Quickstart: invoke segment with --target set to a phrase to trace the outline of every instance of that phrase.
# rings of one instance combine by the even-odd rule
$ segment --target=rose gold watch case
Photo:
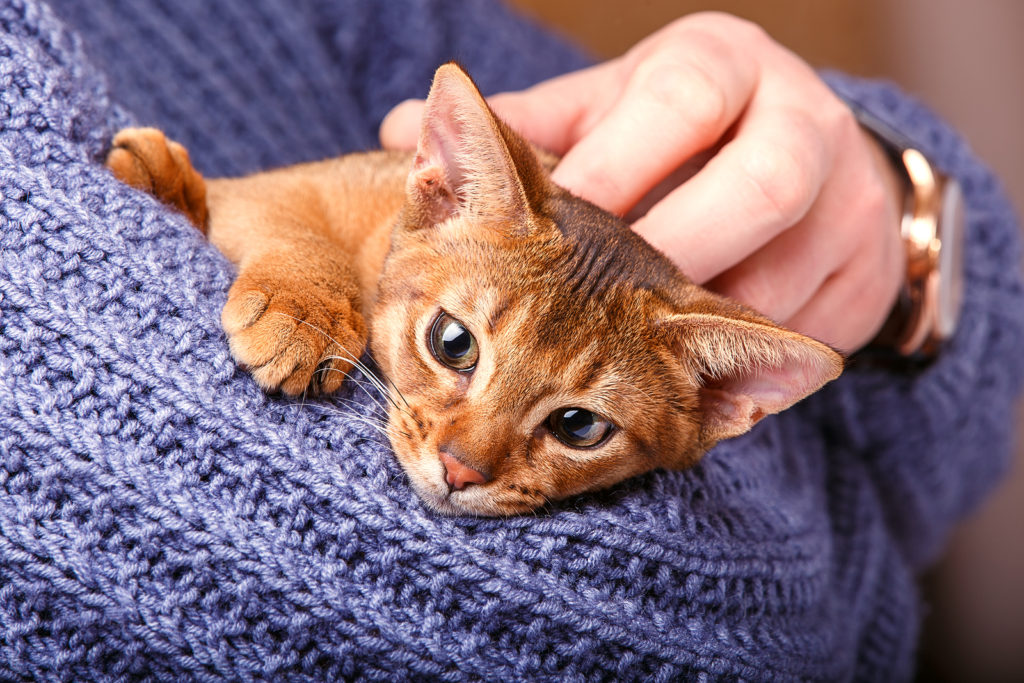
[[[919,353],[933,355],[941,343],[952,335],[960,314],[963,289],[963,250],[964,224],[962,194],[956,180],[938,173],[919,151],[908,147],[901,155],[911,185],[901,224],[901,230],[907,253],[907,283],[911,314],[897,343],[897,351],[906,356]]]

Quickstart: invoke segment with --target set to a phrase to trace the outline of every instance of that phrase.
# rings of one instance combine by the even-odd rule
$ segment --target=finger
[[[614,73],[618,62],[615,60],[547,80],[521,91],[500,93],[487,99],[495,114],[527,139],[545,149],[561,154],[568,150],[589,127],[588,122],[603,114],[622,86],[615,83]],[[391,149],[408,149],[416,146],[425,102],[413,98],[400,103],[385,116],[379,133],[382,146]]]
[[[739,263],[805,216],[822,187],[831,159],[813,121],[803,112],[783,109],[749,113],[735,137],[690,180],[673,191],[634,224],[634,229],[654,246],[665,253],[693,280],[701,284]]]
[[[880,262],[876,259],[860,257],[855,252],[842,268],[827,279],[808,303],[783,323],[793,329],[824,342],[845,353],[861,348],[877,335],[894,304],[903,265],[899,250],[889,250]]]
[[[739,116],[755,89],[758,73],[757,63],[718,37],[702,32],[695,31],[678,39],[666,43],[637,65],[616,105],[567,153],[553,175],[554,180],[571,191],[615,213],[623,214],[659,182],[694,154],[715,144]]]
[[[856,167],[843,165],[830,171],[830,179],[823,185],[810,210],[796,225],[785,229],[763,247],[707,283],[710,289],[740,301],[777,321],[787,320],[806,304],[829,276],[844,265],[852,252],[861,248],[869,227],[881,224],[888,228],[895,224],[883,210],[882,194],[875,185],[866,185],[862,173],[858,173]],[[846,157],[855,158],[858,154],[850,152]],[[889,246],[880,244],[879,253]]]
[[[550,79],[522,91],[500,93],[486,99],[496,115],[531,142],[556,154],[563,155],[604,116],[619,95],[623,85],[619,76],[620,60],[613,60],[586,69]]]
[[[849,252],[847,245],[841,243],[843,232],[824,229],[815,209],[805,221],[783,232],[762,248],[738,264],[706,283],[708,288],[738,301],[776,321],[786,320],[808,303],[829,276],[842,265]]]
[[[402,102],[394,107],[385,117],[381,124],[379,131],[379,136],[382,147],[386,149],[414,149],[417,145],[420,129],[420,124],[425,104],[424,100],[410,99]]]

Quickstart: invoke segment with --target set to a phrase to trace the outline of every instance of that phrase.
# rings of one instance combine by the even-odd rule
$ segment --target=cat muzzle
[[[445,480],[450,487],[456,490],[461,490],[470,484],[482,484],[487,482],[491,479],[483,473],[468,466],[459,461],[455,456],[445,451],[440,451],[439,457],[445,469]]]

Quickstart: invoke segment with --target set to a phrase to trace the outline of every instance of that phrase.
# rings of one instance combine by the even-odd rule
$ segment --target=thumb
[[[612,61],[541,82],[525,90],[498,94],[486,99],[497,115],[528,140],[549,151],[563,155],[590,129],[614,99],[615,89],[612,85]],[[424,100],[405,100],[390,111],[381,124],[379,135],[382,146],[388,149],[414,149],[418,140],[420,122],[424,108]]]
[[[614,96],[613,73],[614,60],[547,80],[521,91],[501,93],[487,99],[495,113],[530,142],[562,156],[579,141],[602,115]]]
[[[382,147],[386,149],[414,149],[418,141],[421,120],[425,104],[424,100],[410,99],[402,102],[394,107],[385,117],[380,126],[379,136]]]

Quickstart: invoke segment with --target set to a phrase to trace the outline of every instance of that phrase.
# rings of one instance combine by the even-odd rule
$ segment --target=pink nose
[[[452,455],[445,451],[440,451],[439,457],[446,471],[445,478],[448,485],[458,490],[462,490],[467,484],[480,484],[485,483],[489,480],[484,474],[474,469],[463,464]]]

